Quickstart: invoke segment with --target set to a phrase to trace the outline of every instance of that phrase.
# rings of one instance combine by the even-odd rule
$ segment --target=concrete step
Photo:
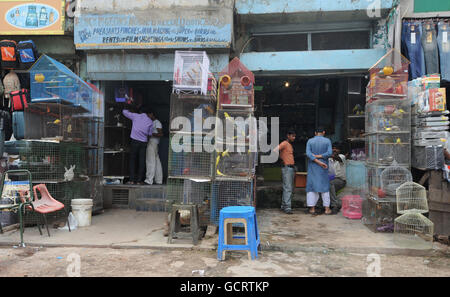
[[[166,212],[166,203],[164,199],[151,199],[139,198],[141,199],[136,199],[135,206],[136,204],[136,211],[145,211],[162,212]]]

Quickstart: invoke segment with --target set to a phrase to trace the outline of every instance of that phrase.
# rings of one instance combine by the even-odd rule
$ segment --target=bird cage
[[[366,123],[365,127],[366,133],[383,132],[409,132],[411,127],[411,109],[409,100],[401,100],[383,99],[381,100],[377,100],[371,103],[366,104]]]
[[[204,226],[209,224],[210,216],[211,188],[211,180],[201,180],[183,179],[169,178],[167,184],[167,192],[166,196],[167,202],[167,207],[169,214],[171,211],[171,205],[175,203],[180,204],[196,204],[198,208],[200,225]]]
[[[226,108],[253,108],[254,104],[254,87],[255,79],[253,73],[244,66],[236,56],[219,74],[219,109]]]
[[[205,51],[175,51],[174,69],[173,86],[174,92],[178,94],[182,93],[199,94],[206,95],[208,91],[208,82],[210,61]]]
[[[421,214],[413,212],[411,213],[406,213],[402,215],[395,219],[394,228],[394,243],[399,246],[406,248],[417,249],[431,249],[433,244],[434,226],[433,222]]]
[[[369,228],[372,232],[391,233],[394,231],[394,221],[397,216],[396,207],[396,203],[395,198],[378,199],[370,197],[366,199],[363,199],[362,209],[363,215],[362,219],[362,223]]]
[[[395,165],[385,168],[381,173],[381,190],[388,196],[395,196],[397,188],[399,188],[403,184],[407,182],[412,182],[412,176],[411,172],[407,169],[400,166]]]
[[[170,134],[168,173],[169,177],[182,177],[186,178],[203,177],[209,178],[213,177],[214,171],[213,172],[214,158],[214,146],[213,139],[209,136],[204,136],[200,134],[192,134],[188,133],[184,134],[179,132]],[[203,145],[209,143],[210,145],[209,149]]]
[[[255,170],[257,154],[256,152],[252,152],[249,150],[242,152],[230,152],[226,150],[223,152],[216,152],[216,176],[231,177],[237,178],[242,177],[246,178],[251,177],[255,174]]]
[[[427,213],[429,209],[428,210],[427,196],[425,188],[419,184],[412,182],[406,182],[396,189],[396,193],[397,207],[397,211],[399,214],[412,213]]]
[[[366,162],[373,165],[383,166],[394,164],[394,162],[399,165],[406,167],[410,167],[411,161],[411,152],[410,133],[406,132],[405,133],[389,132],[381,132],[378,133],[366,135],[366,140],[365,144],[366,148]]]
[[[253,179],[241,180],[236,180],[221,178],[216,178],[212,184],[212,187],[210,221],[213,224],[217,225],[219,217],[220,210],[224,207],[233,206],[254,206],[255,188],[254,189],[255,184]]]
[[[368,92],[371,99],[380,98],[387,96],[391,98],[397,97],[405,99],[407,94],[408,68],[410,63],[397,49],[392,49],[384,55],[380,60],[369,69],[370,75],[370,81],[368,89]]]
[[[413,167],[425,170],[429,169],[440,170],[444,167],[445,162],[444,153],[444,146],[440,145],[414,145],[412,151],[412,160],[411,162]],[[428,140],[424,143],[429,142]]]
[[[201,130],[204,132],[209,132],[214,128],[213,126],[203,129],[203,126],[208,118],[211,118],[211,123],[215,124],[216,107],[217,103],[214,97],[201,95],[185,94],[172,94],[170,101],[170,122],[171,124],[170,131],[188,131]],[[186,118],[179,123],[183,123],[187,120],[191,127],[184,127],[178,126],[177,122],[173,121],[178,117]]]
[[[345,195],[342,199],[342,213],[344,217],[351,219],[361,219],[362,215],[362,210],[363,198],[359,195]]]
[[[42,55],[30,69],[30,80],[31,84],[30,91],[32,103],[60,103],[76,107],[87,111],[92,112],[94,108],[94,99],[96,91],[87,83],[80,78],[64,65],[46,55]]]
[[[257,139],[257,124],[256,119],[251,111],[241,110],[218,110],[217,114],[215,131],[216,135],[216,146],[218,151],[225,151],[226,145],[247,146],[252,147],[254,152],[256,151]]]

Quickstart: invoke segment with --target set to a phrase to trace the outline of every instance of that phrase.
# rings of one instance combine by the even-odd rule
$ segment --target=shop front
[[[150,108],[162,125],[163,134],[159,143],[159,155],[162,167],[164,185],[168,177],[168,170],[170,99],[172,88],[175,51],[180,50],[206,51],[210,61],[209,71],[214,74],[218,73],[229,63],[229,54],[232,43],[233,21],[233,1],[222,1],[214,6],[199,0],[187,5],[171,6],[162,1],[152,4],[143,4],[139,1],[133,1],[121,10],[113,9],[103,5],[99,12],[100,1],[80,1],[77,7],[74,42],[77,49],[85,52],[85,75],[91,80],[99,83],[100,88],[105,95],[105,115],[103,165],[103,175],[107,184],[105,195],[112,198],[107,205],[115,205],[135,207],[135,196],[143,196],[164,198],[164,186],[157,185],[155,180],[153,186],[130,187],[125,185],[129,178],[129,150],[131,122],[122,115],[123,104],[117,102],[117,92],[125,91],[139,106]]]

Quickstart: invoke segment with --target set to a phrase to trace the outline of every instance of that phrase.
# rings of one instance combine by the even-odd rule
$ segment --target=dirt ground
[[[215,251],[126,249],[90,248],[7,248],[0,248],[0,277],[42,276],[46,277],[73,276],[91,277],[100,276],[176,276],[180,277],[197,276],[217,276],[226,277],[243,276],[266,277],[279,276],[283,277],[312,276],[346,276],[350,277],[363,276],[368,276],[367,271],[373,276],[377,275],[389,277],[398,276],[415,277],[419,276],[428,277],[450,277],[450,256],[415,257],[392,255],[375,255],[330,252],[326,250],[322,252],[300,252],[290,253],[266,251],[259,252],[259,259],[255,261],[248,260],[246,253],[235,252],[227,253],[226,261],[217,261]],[[379,269],[373,269],[372,265],[377,263],[379,258]]]

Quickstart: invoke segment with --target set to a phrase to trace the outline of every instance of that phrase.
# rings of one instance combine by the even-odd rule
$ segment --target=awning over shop
[[[315,75],[355,73],[364,73],[386,53],[384,49],[364,49],[360,50],[340,50],[318,51],[279,52],[245,53],[241,55],[240,59],[248,69],[252,71],[257,75],[274,75],[279,74],[286,75],[290,74],[295,75]]]
[[[335,0],[331,1],[319,0],[311,0],[307,1],[301,0],[273,0],[269,1],[263,0],[236,0],[235,6],[237,13],[240,17],[241,21],[248,23],[262,23],[266,22],[275,23],[282,21],[283,23],[302,22],[318,22],[322,21],[329,22],[339,21],[351,19],[355,21],[380,18],[385,17],[393,5],[393,0],[379,0],[375,1],[371,0]]]
[[[174,58],[174,54],[159,54],[153,53],[139,54],[127,53],[123,54],[119,53],[99,53],[101,54],[88,53],[87,58],[87,70],[89,79],[94,80],[169,80],[173,80]],[[229,54],[208,54],[210,61],[210,72],[217,73],[221,71],[229,62]]]

